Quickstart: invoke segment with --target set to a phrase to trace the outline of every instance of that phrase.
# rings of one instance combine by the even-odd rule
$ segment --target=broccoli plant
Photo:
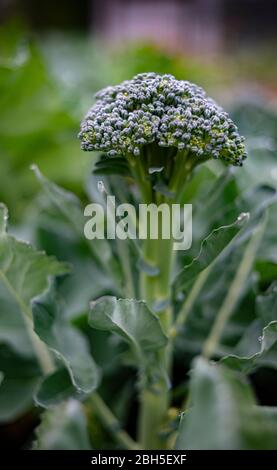
[[[86,188],[89,200],[98,202],[106,209],[105,222],[111,217],[106,197],[112,194],[115,208],[119,202],[167,207],[165,226],[174,225],[173,209],[176,204],[193,203],[193,243],[189,251],[174,251],[174,235],[163,236],[164,221],[156,217],[153,238],[148,231],[142,239],[134,239],[128,230],[126,240],[103,237],[88,239],[84,237],[85,211],[78,198],[49,181],[34,167],[35,172],[45,192],[37,216],[36,242],[63,261],[58,261],[13,238],[7,231],[7,209],[3,206],[0,211],[0,291],[4,315],[1,320],[0,345],[7,360],[0,361],[0,418],[13,419],[30,407],[32,398],[44,412],[36,434],[35,449],[63,448],[192,449],[237,449],[275,448],[277,408],[260,406],[246,377],[260,366],[276,368],[277,322],[275,311],[276,293],[272,268],[265,268],[263,246],[267,225],[267,208],[276,202],[276,190],[270,186],[258,186],[240,195],[233,167],[241,167],[246,156],[244,140],[229,115],[197,86],[169,75],[146,73],[97,93],[95,102],[82,122],[79,136],[83,150],[96,152],[93,175],[89,175]],[[15,392],[7,398],[15,373],[20,375],[23,397]],[[26,377],[18,372],[22,363],[26,364]],[[121,391],[119,401],[115,396],[116,385]],[[1,401],[8,404],[3,413]],[[256,262],[260,248],[261,261]],[[185,373],[191,370],[189,381]]]
[[[203,89],[186,81],[179,81],[169,74],[161,76],[154,73],[139,74],[131,80],[114,87],[109,87],[96,94],[96,101],[81,124],[80,137],[82,149],[88,151],[97,151],[116,162],[123,157],[126,161],[134,182],[138,186],[142,203],[153,203],[170,205],[180,202],[195,168],[200,164],[210,159],[222,159],[226,164],[241,165],[246,156],[243,140],[231,118],[213,100],[207,97]],[[141,269],[139,299],[146,302],[147,307],[156,313],[166,337],[172,336],[173,319],[172,298],[172,274],[175,269],[174,263],[173,238],[163,239],[158,227],[158,236],[156,240],[149,238],[143,241],[142,245],[144,269]],[[172,367],[172,341],[168,340],[161,348],[159,356],[160,368],[166,370],[168,381],[163,377],[139,392],[141,405],[139,429],[139,439],[144,448],[155,448],[161,445],[158,430],[164,421],[169,404],[168,388]]]

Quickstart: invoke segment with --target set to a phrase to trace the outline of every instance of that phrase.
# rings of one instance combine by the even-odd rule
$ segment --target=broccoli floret
[[[140,156],[145,146],[155,143],[160,147],[174,149],[188,154],[196,160],[197,164],[210,158],[221,159],[233,165],[241,166],[246,156],[243,137],[239,135],[237,128],[226,112],[214,102],[211,98],[207,97],[203,89],[187,81],[178,81],[171,75],[158,75],[154,73],[143,73],[119,85],[106,88],[96,94],[96,101],[82,122],[79,135],[82,149],[90,151],[100,151],[108,156],[129,155]]]

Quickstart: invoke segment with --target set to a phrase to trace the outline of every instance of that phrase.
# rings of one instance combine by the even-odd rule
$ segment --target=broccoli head
[[[128,155],[139,156],[149,144],[155,144],[166,149],[175,149],[194,158],[196,164],[211,158],[220,159],[234,165],[241,166],[246,156],[243,137],[239,135],[238,129],[226,112],[207,96],[203,89],[187,81],[176,80],[173,75],[159,75],[155,73],[143,73],[116,86],[105,88],[96,94],[96,101],[81,124],[80,138],[82,149],[89,151],[99,151],[110,157],[120,155]]]

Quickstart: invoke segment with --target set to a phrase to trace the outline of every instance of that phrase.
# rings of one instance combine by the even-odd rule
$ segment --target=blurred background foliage
[[[91,167],[91,156],[80,151],[77,135],[80,121],[93,99],[93,94],[102,87],[130,78],[135,74],[150,70],[160,73],[171,73],[179,79],[187,79],[202,86],[232,113],[241,130],[248,138],[248,146],[255,149],[244,171],[257,180],[277,180],[277,174],[272,169],[270,161],[276,148],[277,128],[272,86],[276,83],[277,76],[272,65],[272,54],[259,51],[259,58],[248,55],[246,61],[243,53],[238,52],[235,56],[220,56],[204,60],[203,57],[184,55],[178,52],[170,53],[160,46],[146,41],[132,42],[111,47],[99,39],[77,33],[45,32],[41,35],[30,33],[20,21],[2,26],[0,32],[0,197],[10,208],[12,220],[17,221],[24,217],[25,211],[37,190],[37,184],[28,166],[35,162],[47,176],[84,197],[82,181]],[[266,165],[260,154],[261,149],[266,156]],[[243,173],[240,178],[242,185],[245,177]]]

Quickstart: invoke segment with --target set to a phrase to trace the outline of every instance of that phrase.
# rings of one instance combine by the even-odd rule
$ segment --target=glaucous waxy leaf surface
[[[44,412],[42,416],[42,421],[36,431],[36,441],[34,445],[34,450],[90,450],[91,448],[88,432],[86,420],[81,404],[77,401],[72,399],[66,402],[56,406],[51,409]]]
[[[54,206],[58,208],[63,217],[69,222],[74,232],[83,238],[84,236],[83,231],[85,219],[83,213],[81,202],[75,194],[62,188],[46,178],[34,164],[32,168],[35,173],[37,178],[45,192],[45,193]],[[107,263],[110,259],[112,255],[110,247],[106,240],[96,239],[95,238],[94,243],[89,243],[89,246],[94,256],[103,263]]]
[[[276,288],[273,284],[265,294],[257,296],[255,300],[255,306],[256,319],[246,328],[240,341],[233,350],[233,353],[222,358],[221,362],[230,367],[238,370],[244,373],[251,373],[259,367],[264,367],[277,369],[277,311],[276,307],[277,299],[277,293]]]
[[[59,219],[56,223],[56,229],[65,231],[61,223],[63,219],[69,231],[76,240],[78,242],[86,245],[87,253],[87,258],[82,264],[88,264],[91,260],[91,266],[86,268],[94,273],[85,273],[85,277],[91,275],[97,278],[105,286],[109,284],[110,291],[112,285],[118,283],[119,270],[116,259],[113,255],[112,248],[107,239],[99,239],[87,240],[84,235],[84,225],[86,221],[81,202],[75,194],[59,186],[46,178],[35,165],[32,166],[37,178],[41,185],[48,200],[57,211]],[[83,283],[83,287],[79,286],[79,289],[86,287],[86,281],[80,280],[81,274],[79,274],[79,278],[76,282]],[[74,259],[71,261],[75,264]],[[87,295],[85,291],[84,295]]]
[[[194,361],[194,365],[191,375],[191,397],[190,408],[182,415],[176,445],[177,449],[225,450],[276,449],[277,427],[277,409],[257,406],[251,387],[243,376],[221,365],[212,364],[202,358],[198,358]]]
[[[29,377],[19,377],[20,371],[18,374],[18,378],[3,377],[3,382],[0,387],[0,423],[8,423],[14,421],[21,416],[33,406],[33,395],[39,383],[39,376]]]
[[[30,306],[30,301],[48,288],[50,276],[60,275],[69,271],[69,267],[66,264],[58,262],[55,258],[47,256],[44,252],[37,251],[28,244],[24,242],[17,240],[12,236],[7,233],[7,210],[4,206],[0,206],[0,299],[1,303],[0,328],[0,343],[7,343],[21,354],[28,356],[32,355],[32,351],[25,326],[25,320],[32,317]]]
[[[257,368],[262,366],[267,367],[277,368],[277,321],[269,323],[262,331],[262,335],[260,336],[255,335],[257,350],[253,355],[248,356],[239,354],[240,345],[235,349],[234,354],[223,357],[220,362],[235,370],[237,370],[246,374],[253,372]],[[245,338],[241,339],[245,342]],[[238,354],[236,351],[237,348]]]
[[[73,384],[70,376],[68,370],[64,367],[65,368],[60,368],[51,374],[45,377],[36,388],[34,395],[34,399],[37,405],[47,408],[51,407],[72,398],[80,399],[84,397],[86,393],[82,393],[79,388],[77,389]]]
[[[194,236],[192,249],[184,253],[182,257],[183,266],[189,265],[198,255],[202,244],[212,231],[222,226],[227,226],[233,223],[236,218],[241,214],[249,213],[249,221],[243,228],[234,240],[238,244],[240,244],[252,235],[253,231],[264,215],[264,213],[270,211],[276,206],[277,196],[277,192],[273,187],[267,186],[258,186],[250,190],[243,193],[239,193],[234,175],[229,172],[220,177],[214,184],[209,192],[194,205],[193,220],[193,232]],[[265,252],[264,248],[268,246],[267,236],[268,230],[272,231],[271,219],[269,218],[257,257],[258,260],[266,260]],[[271,241],[271,247],[273,246]]]
[[[175,290],[182,290],[186,288],[188,284],[192,284],[198,274],[210,265],[232,241],[249,219],[249,213],[241,213],[235,222],[229,225],[220,227],[212,231],[210,235],[202,241],[200,250],[198,256],[189,264],[184,267],[175,278],[173,286]]]
[[[36,332],[42,341],[44,341],[66,368],[70,376],[72,384],[78,392],[89,393],[96,389],[99,382],[99,372],[97,367],[89,352],[89,349],[85,339],[79,331],[74,327],[70,325],[63,312],[61,302],[55,292],[53,287],[47,293],[33,301],[32,306],[34,321],[34,327]],[[64,380],[60,382],[63,390]],[[57,382],[51,381],[57,387]],[[49,386],[49,377],[48,382]]]
[[[277,320],[277,284],[275,280],[267,291],[263,294],[257,296],[256,301],[256,308],[258,316],[264,326],[268,325],[269,323]]]
[[[226,355],[231,347],[237,344],[251,322],[255,320],[255,297],[253,291],[252,269],[266,225],[266,220],[264,216],[260,223],[253,224],[246,241],[238,243],[236,238],[223,254],[204,272],[197,279],[190,293],[184,300],[181,309],[186,314],[179,314],[183,321],[179,323],[180,330],[179,347],[183,350],[190,349],[194,354],[201,351],[203,346],[216,324],[218,316],[223,312],[225,319],[222,330],[213,351],[216,356]],[[245,315],[239,314],[242,309]],[[262,334],[261,328],[258,337]],[[251,355],[255,353],[257,349]]]
[[[4,372],[4,378],[0,388],[0,421],[9,421],[17,418],[32,405],[32,396],[41,372],[37,365],[33,347],[34,335],[32,328],[32,313],[30,303],[32,299],[40,294],[48,288],[50,277],[68,272],[68,266],[63,263],[58,262],[55,258],[47,256],[44,252],[37,251],[28,244],[15,238],[7,233],[7,222],[8,214],[5,206],[1,204],[0,209],[0,344],[1,366]],[[39,346],[39,338],[36,342]]]
[[[91,326],[98,329],[114,331],[124,339],[130,343],[135,352],[141,355],[150,351],[156,350],[166,345],[167,339],[162,330],[158,317],[153,313],[149,309],[144,301],[139,301],[131,299],[117,299],[114,297],[103,297],[98,300],[90,303],[90,309],[89,322]]]
[[[167,344],[167,338],[163,331],[158,317],[149,309],[144,301],[139,301],[131,299],[117,299],[114,297],[103,297],[90,304],[89,323],[91,327],[101,330],[114,332],[129,344],[133,363],[147,374],[158,377],[163,371],[155,369],[157,352]]]
[[[38,384],[41,377],[41,370],[35,358],[36,357],[28,358],[17,353],[6,344],[0,344],[0,369],[2,372],[2,382],[0,385],[0,423],[6,423],[15,420],[24,414],[24,412],[32,407],[33,401],[33,394]]]

